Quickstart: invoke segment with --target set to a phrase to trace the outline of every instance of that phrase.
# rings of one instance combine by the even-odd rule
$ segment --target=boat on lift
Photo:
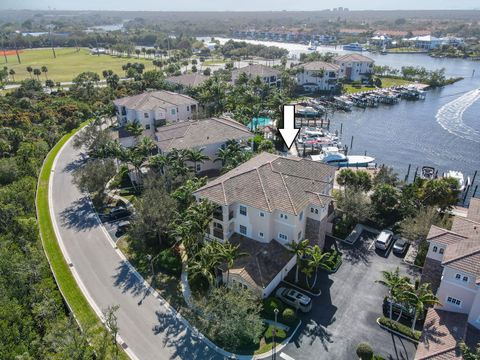
[[[470,184],[471,186],[471,180],[469,176],[465,177],[462,172],[453,170],[447,170],[443,175],[444,178],[452,178],[457,180],[459,184],[459,188],[457,188],[461,191],[464,191]]]
[[[421,178],[428,180],[432,180],[436,178],[436,175],[435,168],[430,166],[423,166],[421,170]]]

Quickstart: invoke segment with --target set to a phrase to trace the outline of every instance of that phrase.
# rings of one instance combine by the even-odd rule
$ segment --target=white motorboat
[[[471,181],[471,180],[469,176],[465,177],[464,176],[462,172],[453,170],[449,170],[443,174],[443,177],[448,178],[453,178],[457,180],[459,184],[459,191],[463,191],[470,185]]]
[[[313,44],[311,40],[308,47],[308,50],[312,51],[316,51],[317,47],[314,43]]]
[[[376,160],[374,158],[369,156],[355,155],[346,155],[338,151],[338,148],[333,148],[332,151],[328,148],[324,148],[322,154],[316,155],[311,155],[311,159],[315,161],[319,161],[331,165],[341,167],[367,167]]]

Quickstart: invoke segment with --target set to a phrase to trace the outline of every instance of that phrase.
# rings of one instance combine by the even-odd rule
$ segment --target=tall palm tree
[[[292,241],[291,243],[287,244],[287,248],[288,248],[290,252],[296,256],[296,267],[295,282],[298,283],[299,278],[298,280],[299,271],[301,264],[302,258],[305,254],[308,246],[309,244],[309,239],[305,239],[298,242]]]
[[[202,153],[203,149],[191,149],[187,151],[186,157],[187,161],[193,162],[193,169],[196,174],[197,172],[197,164],[199,163],[203,163],[208,160],[210,160],[210,158]]]
[[[311,288],[315,287],[317,281],[318,273],[318,269],[320,265],[321,265],[328,254],[329,253],[323,252],[322,251],[318,245],[313,245],[315,246],[309,247],[306,250],[306,254],[309,256],[307,261],[308,267],[314,269],[315,275],[313,283],[311,286]]]
[[[125,126],[126,130],[132,134],[135,138],[136,142],[138,142],[138,138],[143,134],[143,128],[139,121],[133,121],[135,122],[130,122]]]
[[[383,279],[381,280],[377,280],[376,282],[386,287],[389,291],[388,295],[389,301],[389,318],[392,319],[393,313],[393,303],[403,298],[403,294],[405,290],[407,285],[410,283],[410,279],[406,276],[400,275],[399,266],[393,271],[389,271],[385,270],[381,272]]]
[[[163,174],[167,163],[167,158],[165,155],[161,154],[157,154],[149,158],[149,167],[154,170],[157,174]]]
[[[199,276],[203,276],[208,282],[210,286],[213,286],[215,282],[215,276],[213,272],[215,265],[216,259],[208,254],[204,250],[204,252],[193,258],[189,261],[188,266],[188,273],[194,278]]]
[[[45,76],[45,79],[48,80],[47,74],[48,72],[48,68],[46,66],[42,66],[41,68],[41,72],[43,72]]]
[[[16,73],[14,69],[10,69],[9,71],[9,75],[12,77],[12,81],[15,82],[15,75]]]
[[[152,152],[156,147],[156,146],[153,140],[149,137],[143,137],[137,145],[135,149],[138,152],[145,157],[147,157],[152,154]]]
[[[233,267],[235,260],[242,256],[246,256],[247,254],[248,253],[240,252],[239,249],[239,245],[235,245],[231,244],[228,240],[223,243],[217,243],[220,245],[217,247],[220,252],[222,258],[226,265],[227,271],[227,280],[226,282],[228,285],[229,281],[229,270]]]
[[[416,329],[415,328],[418,316],[422,315],[427,307],[433,306],[441,303],[432,291],[429,283],[424,283],[419,285],[417,283],[413,285],[410,285],[410,289],[405,292],[405,297],[410,305],[414,307],[415,311],[414,318],[412,322],[412,330]]]
[[[33,68],[31,66],[27,66],[26,69],[26,70],[29,74],[31,78],[32,76]]]
[[[34,70],[33,68],[33,73],[37,78],[38,81],[39,79],[40,74],[41,76],[41,70],[37,68],[35,68]]]

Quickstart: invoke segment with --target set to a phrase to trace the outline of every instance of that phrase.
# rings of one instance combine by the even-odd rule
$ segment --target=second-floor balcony
[[[213,230],[213,236],[216,238],[223,240],[224,238],[223,230],[215,228]]]
[[[220,210],[215,210],[213,214],[213,218],[215,219],[223,222],[223,212],[220,208]]]

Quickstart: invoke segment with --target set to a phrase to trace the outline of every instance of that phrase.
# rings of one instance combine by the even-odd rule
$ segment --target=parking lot
[[[416,349],[415,344],[392,334],[382,329],[377,325],[376,320],[382,313],[382,307],[383,299],[387,292],[386,288],[374,281],[382,279],[381,270],[394,270],[398,266],[402,272],[412,277],[419,275],[418,270],[403,263],[402,258],[392,253],[392,246],[386,251],[375,250],[374,242],[375,234],[365,237],[352,246],[346,246],[339,245],[339,250],[343,252],[343,263],[337,273],[328,275],[324,272],[319,274],[322,287],[322,295],[314,298],[312,311],[307,314],[300,314],[303,324],[291,342],[283,351],[287,355],[296,360],[319,359],[357,359],[355,351],[359,342],[367,342],[372,345],[375,351],[387,359],[413,359]]]

